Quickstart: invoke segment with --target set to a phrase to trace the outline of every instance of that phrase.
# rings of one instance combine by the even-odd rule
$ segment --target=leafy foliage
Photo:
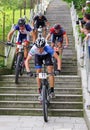
[[[87,0],[65,0],[63,1],[69,2],[69,3],[73,1],[76,8],[79,10],[85,5],[86,1]]]

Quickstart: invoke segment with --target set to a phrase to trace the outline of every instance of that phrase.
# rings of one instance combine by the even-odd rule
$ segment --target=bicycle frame
[[[40,80],[41,78],[41,86],[42,90],[41,91],[42,99],[42,103],[43,111],[44,121],[47,122],[48,120],[48,108],[50,103],[49,92],[49,84],[47,78],[48,76],[46,72],[45,71],[45,63],[44,66],[44,72],[39,73],[39,75],[38,76]]]
[[[37,31],[38,33],[38,38],[41,37],[42,37],[43,32],[43,28],[40,26]]]
[[[17,85],[18,81],[19,75],[22,75],[24,70],[24,65],[23,67],[24,61],[24,44],[20,44],[22,45],[17,45],[18,51],[16,59],[15,72],[15,82]]]

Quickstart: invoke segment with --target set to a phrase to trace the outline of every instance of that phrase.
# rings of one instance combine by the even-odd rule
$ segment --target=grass
[[[12,24],[17,24],[18,20],[20,17],[20,10],[15,10],[14,15],[13,17],[13,11],[11,10],[6,10],[5,13],[2,13],[0,10],[0,41],[7,41],[7,35],[11,28]],[[0,42],[0,54],[4,55],[4,47]],[[26,9],[26,16],[29,20],[30,18],[30,9]],[[0,57],[0,66],[2,67],[4,64],[4,58]],[[21,17],[24,17],[24,10],[22,10]]]

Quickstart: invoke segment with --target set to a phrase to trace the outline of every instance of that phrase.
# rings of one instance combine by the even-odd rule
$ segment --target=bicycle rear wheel
[[[46,86],[44,84],[42,87],[42,101],[43,111],[44,121],[47,122],[48,122],[48,102],[47,97],[48,91]]]
[[[18,81],[18,80],[20,72],[21,66],[20,65],[23,57],[21,53],[19,53],[17,59],[17,61],[15,71],[15,82],[17,85]]]

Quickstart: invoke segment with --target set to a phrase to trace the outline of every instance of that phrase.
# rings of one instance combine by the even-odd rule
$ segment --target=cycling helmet
[[[60,24],[55,24],[54,27],[56,30],[60,29],[61,28]]]
[[[42,37],[43,38],[38,38],[35,43],[35,44],[37,48],[41,48],[45,46],[46,42],[44,38]]]
[[[20,18],[18,21],[18,25],[21,26],[25,25],[26,22],[24,18]]]
[[[41,11],[40,13],[39,11],[38,16],[41,17],[42,15]]]

